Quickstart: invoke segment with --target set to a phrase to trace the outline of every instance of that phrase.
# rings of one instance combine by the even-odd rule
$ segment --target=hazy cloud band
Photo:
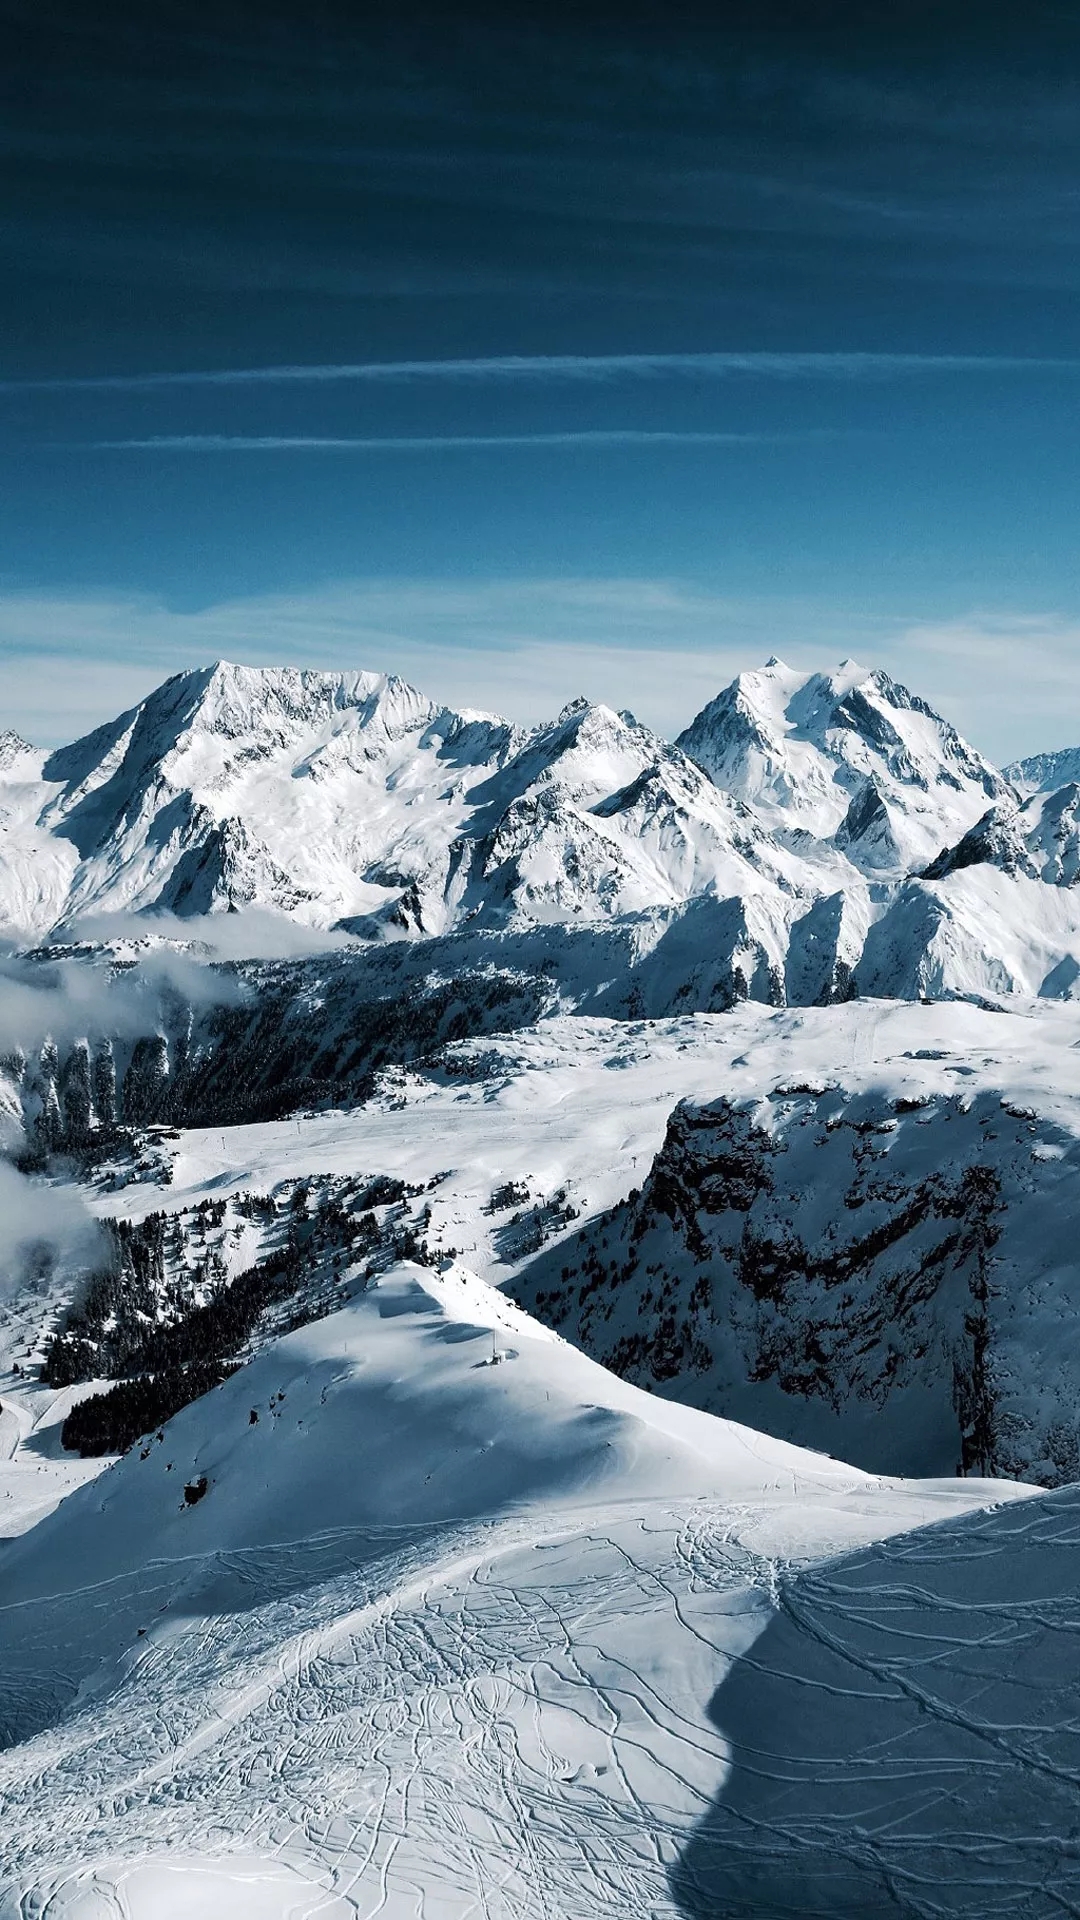
[[[354,578],[300,590],[218,600],[190,609],[172,608],[153,595],[43,595],[0,589],[0,658],[4,667],[1,723],[42,744],[70,740],[131,706],[168,674],[221,657],[250,664],[394,670],[447,705],[499,711],[526,725],[546,719],[574,694],[631,708],[657,731],[672,738],[736,673],[774,653],[807,670],[851,654],[912,684],[999,764],[1080,739],[1080,686],[1076,673],[1080,626],[1068,611],[898,609],[886,618],[860,603],[787,594],[732,596],[706,580],[646,575],[613,576]]]
[[[209,369],[0,381],[0,392],[100,390],[145,391],[170,388],[350,382],[386,385],[413,381],[478,382],[544,381],[603,382],[621,378],[691,377],[721,379],[740,375],[781,379],[883,379],[932,373],[1013,373],[1080,370],[1080,359],[1026,356],[851,352],[721,352],[596,355],[504,356]]]

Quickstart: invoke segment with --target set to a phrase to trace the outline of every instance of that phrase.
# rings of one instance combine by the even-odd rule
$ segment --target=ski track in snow
[[[172,1851],[203,1853],[215,1830],[252,1857],[283,1860],[334,1893],[349,1913],[598,1914],[666,1908],[665,1874],[688,1822],[723,1774],[723,1741],[706,1724],[687,1719],[684,1673],[639,1672],[622,1648],[656,1635],[671,1658],[672,1627],[695,1592],[694,1547],[681,1540],[678,1516],[665,1507],[655,1517],[591,1514],[587,1534],[566,1536],[566,1519],[546,1536],[518,1524],[447,1542],[433,1562],[429,1538],[385,1556],[376,1567],[246,1615],[193,1622],[140,1656],[115,1703],[74,1715],[61,1734],[10,1757],[3,1771],[8,1875],[32,1872],[42,1898],[50,1854],[107,1857],[116,1827],[136,1861]],[[726,1559],[728,1589],[740,1595],[742,1629],[760,1605],[745,1582],[770,1564],[731,1546],[710,1556],[709,1592],[723,1591],[716,1563]],[[676,1627],[688,1661],[714,1675],[723,1667],[722,1622]],[[46,1912],[82,1915],[94,1877],[84,1871],[62,1893],[50,1885]],[[45,1769],[57,1839],[43,1845],[35,1817]],[[699,1542],[712,1516],[697,1512],[683,1522]],[[20,1832],[24,1797],[30,1833]]]
[[[778,1610],[746,1658],[719,1688],[711,1714],[733,1741],[734,1761],[724,1790],[681,1858],[673,1881],[680,1906],[694,1920],[842,1920],[895,1913],[930,1920],[949,1915],[1046,1917],[1080,1910],[1076,1815],[1080,1776],[1080,1664],[1077,1657],[1077,1488],[1068,1488],[1032,1502],[928,1529],[783,1582]]]
[[[774,1557],[739,1543],[760,1524],[785,1525],[820,1554],[836,1544],[825,1509],[817,1541],[805,1539],[806,1517],[701,1502],[610,1509],[445,1533],[355,1545],[375,1562],[247,1612],[193,1617],[148,1639],[105,1704],[92,1699],[55,1729],[0,1759],[8,1916],[158,1915],[158,1882],[178,1859],[215,1860],[221,1886],[191,1880],[192,1914],[233,1914],[250,1860],[290,1870],[284,1893],[267,1881],[259,1914],[482,1915],[498,1920],[678,1913],[667,1877],[729,1772],[728,1742],[703,1709],[732,1659],[750,1649],[772,1613],[781,1569]],[[273,1555],[232,1556],[225,1570],[233,1581],[273,1584]],[[889,1522],[900,1524],[906,1502],[897,1492]]]

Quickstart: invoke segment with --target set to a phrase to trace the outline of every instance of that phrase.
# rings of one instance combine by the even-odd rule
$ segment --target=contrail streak
[[[836,437],[814,433],[776,434],[670,430],[602,429],[500,434],[408,436],[311,436],[195,434],[150,436],[81,443],[95,450],[153,450],[187,452],[335,451],[348,452],[420,452],[452,450],[546,447],[664,445],[760,445],[786,443],[793,439]]]
[[[144,391],[173,388],[336,383],[393,384],[415,381],[446,382],[606,382],[623,378],[657,379],[665,376],[716,379],[744,376],[789,380],[882,379],[940,373],[1013,373],[1080,370],[1080,359],[1018,356],[849,352],[718,352],[602,354],[596,355],[503,356],[186,370],[0,381],[0,393],[55,391]]]

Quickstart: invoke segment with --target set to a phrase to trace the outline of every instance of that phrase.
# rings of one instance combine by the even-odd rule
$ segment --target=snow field
[[[468,1274],[400,1268],[338,1314],[271,1344],[241,1373],[176,1418],[146,1459],[132,1452],[6,1551],[2,1569],[5,1718],[16,1741],[0,1759],[5,1818],[4,1915],[155,1920],[167,1896],[180,1914],[232,1915],[242,1892],[259,1920],[297,1913],[522,1917],[678,1912],[667,1883],[691,1830],[728,1778],[728,1739],[707,1718],[714,1688],[769,1622],[784,1566],[1007,1492],[977,1483],[928,1487],[889,1483],[636,1392],[540,1329]],[[198,1472],[208,1477],[206,1497],[187,1508],[180,1486]],[[490,1364],[492,1331],[504,1358]]]

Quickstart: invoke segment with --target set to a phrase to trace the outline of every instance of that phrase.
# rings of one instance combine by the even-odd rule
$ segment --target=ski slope
[[[694,1920],[853,1920],[895,1914],[934,1920],[955,1915],[1036,1920],[1077,1912],[1080,1890],[1075,1817],[1080,1779],[1080,1666],[1077,1656],[1080,1497],[1073,1486],[1037,1500],[949,1521],[784,1580],[778,1607],[745,1661],[735,1664],[714,1699],[710,1718],[732,1743],[731,1769],[716,1802],[682,1855],[672,1883],[682,1911]]]
[[[252,1363],[6,1548],[0,1565],[3,1845],[0,1915],[53,1920],[344,1916],[580,1920],[615,1913],[678,1914],[676,1870],[695,1828],[733,1779],[729,1737],[709,1719],[709,1700],[774,1619],[787,1568],[1024,1490],[985,1483],[904,1484],[876,1478],[628,1388],[527,1318],[458,1265],[441,1272],[402,1267],[361,1288],[340,1312],[265,1347]]]

